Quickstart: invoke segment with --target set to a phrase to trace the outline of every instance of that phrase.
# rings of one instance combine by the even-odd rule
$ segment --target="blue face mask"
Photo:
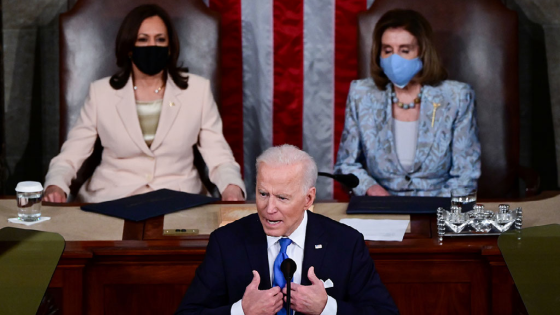
[[[421,71],[423,67],[423,64],[419,57],[412,59],[406,59],[402,57],[397,54],[393,54],[386,58],[380,58],[380,65],[384,72],[392,83],[396,86],[400,88],[404,88],[417,73]]]

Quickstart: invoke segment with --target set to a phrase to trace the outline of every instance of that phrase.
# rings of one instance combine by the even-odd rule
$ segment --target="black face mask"
[[[169,55],[169,48],[160,46],[134,46],[132,52],[132,59],[133,63],[137,66],[140,71],[148,75],[154,75],[160,72],[164,69],[167,64]]]

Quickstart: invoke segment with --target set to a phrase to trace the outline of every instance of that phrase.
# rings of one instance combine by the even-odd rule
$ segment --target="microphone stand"
[[[287,305],[286,307],[287,313],[285,314],[290,315],[291,315],[291,278],[290,281],[287,282]]]
[[[287,304],[286,308],[287,312],[287,315],[291,315],[291,282],[294,274],[297,268],[296,264],[292,259],[288,258],[282,262],[281,266],[281,270],[283,274],[286,281],[287,295]]]

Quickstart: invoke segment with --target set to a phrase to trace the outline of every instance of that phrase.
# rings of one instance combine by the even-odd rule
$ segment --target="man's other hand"
[[[314,267],[310,267],[308,271],[308,278],[312,284],[309,286],[305,286],[294,283],[291,284],[291,308],[299,313],[310,314],[314,314],[318,315],[322,313],[326,305],[328,297],[322,281],[318,279],[314,272]],[[282,291],[286,294],[286,288]]]
[[[259,291],[258,287],[260,283],[260,276],[257,271],[253,270],[253,279],[246,289],[242,299],[242,308],[245,315],[272,315],[277,313],[283,306],[283,295],[279,287],[274,287],[268,290]]]

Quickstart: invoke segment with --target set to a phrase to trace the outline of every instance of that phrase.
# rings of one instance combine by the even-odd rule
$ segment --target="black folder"
[[[451,198],[447,197],[419,197],[397,196],[386,196],[382,197],[372,196],[353,196],[350,200],[346,213],[349,214],[435,214],[438,207],[442,207],[449,210],[451,202]]]
[[[163,189],[155,191],[110,201],[85,205],[80,208],[85,211],[98,213],[133,221],[139,221],[166,214],[218,201],[219,199],[202,195],[186,193],[167,189]]]

